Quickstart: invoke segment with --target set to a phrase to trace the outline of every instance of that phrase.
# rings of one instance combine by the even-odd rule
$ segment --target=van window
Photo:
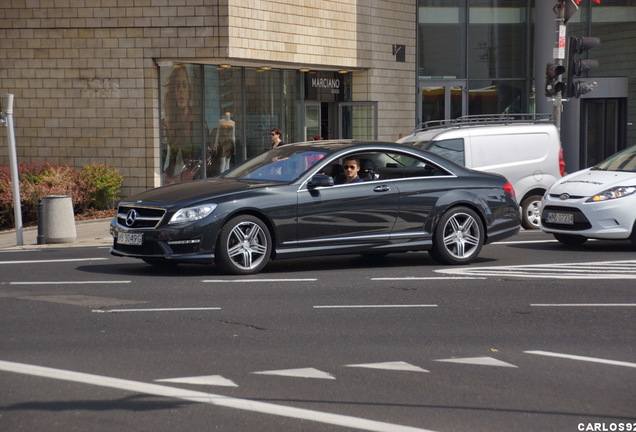
[[[460,165],[465,166],[465,161],[464,140],[460,137],[455,139],[451,139],[435,141],[430,142],[425,148],[427,150],[437,154]]]

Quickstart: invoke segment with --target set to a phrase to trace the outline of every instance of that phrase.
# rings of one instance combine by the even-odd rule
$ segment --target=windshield
[[[309,148],[305,146],[288,145],[276,148],[248,160],[224,173],[220,177],[224,178],[243,179],[266,181],[287,182],[294,181],[329,153],[329,151],[324,149]]]
[[[636,172],[636,146],[632,146],[612,156],[594,167],[594,169],[598,170],[617,171]]]

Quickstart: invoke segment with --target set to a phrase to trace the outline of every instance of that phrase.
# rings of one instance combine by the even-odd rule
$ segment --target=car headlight
[[[168,224],[176,224],[190,222],[202,219],[212,213],[217,206],[217,204],[206,204],[198,206],[190,207],[181,209],[174,214],[170,220]]]
[[[620,198],[634,194],[636,191],[636,186],[620,186],[602,192],[593,196],[586,201],[589,202],[598,202],[605,201],[613,199]]]

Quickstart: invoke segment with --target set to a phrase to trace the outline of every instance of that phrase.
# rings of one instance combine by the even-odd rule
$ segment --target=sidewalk
[[[22,232],[23,242],[23,246],[17,246],[17,235],[16,230],[4,231],[0,231],[0,250],[9,249],[31,249],[35,247],[40,248],[76,247],[97,246],[111,246],[113,242],[112,237],[109,232],[109,227],[112,218],[85,221],[75,221],[76,233],[76,240],[71,243],[45,244],[41,245],[37,245],[37,227],[23,228]]]

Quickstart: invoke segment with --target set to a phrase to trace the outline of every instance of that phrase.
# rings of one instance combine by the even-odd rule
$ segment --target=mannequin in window
[[[231,118],[231,112],[226,112],[224,117],[219,120],[215,142],[215,148],[219,159],[220,167],[220,172],[223,172],[230,168],[230,161],[235,152],[235,122]]]

